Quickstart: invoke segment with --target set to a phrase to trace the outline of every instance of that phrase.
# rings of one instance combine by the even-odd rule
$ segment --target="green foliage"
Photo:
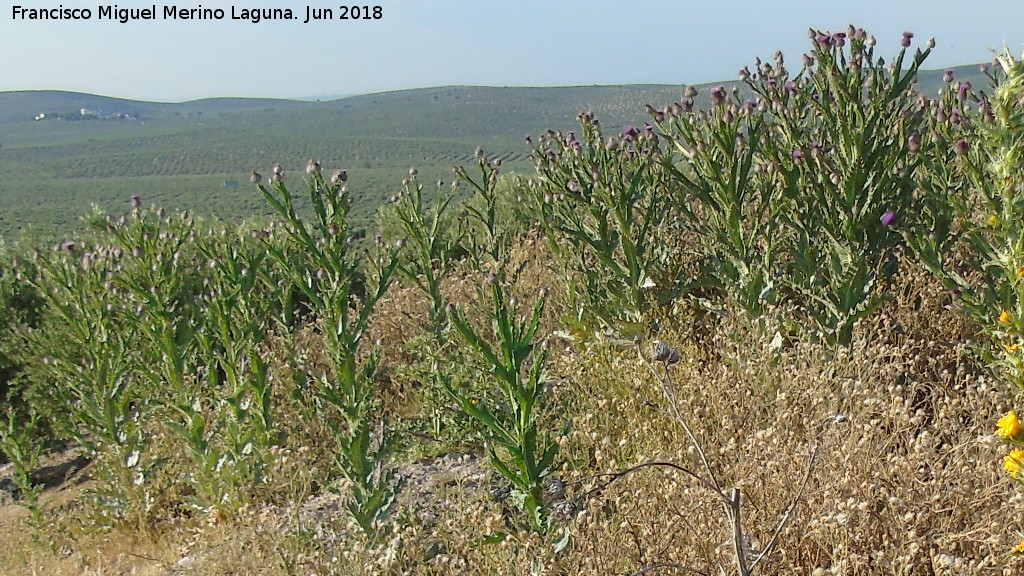
[[[492,405],[460,388],[441,370],[436,371],[442,385],[464,412],[484,425],[484,435],[490,462],[520,492],[529,527],[537,532],[546,529],[542,481],[554,468],[559,445],[542,429],[541,412],[545,392],[544,363],[547,355],[545,344],[539,342],[537,334],[546,298],[542,294],[529,316],[522,316],[518,303],[509,302],[499,279],[492,274],[486,287],[482,288],[481,299],[487,302],[486,318],[491,321],[493,333],[487,336],[476,328],[463,309],[458,309],[450,315],[452,324],[464,342],[484,363],[478,378],[488,378],[500,391],[500,402]]]
[[[665,302],[671,299],[676,289],[677,263],[670,259],[668,250],[674,206],[668,189],[657,136],[650,130],[640,131],[630,128],[621,135],[604,138],[599,122],[588,113],[579,115],[582,134],[550,132],[541,136],[534,150],[539,177],[534,196],[536,215],[567,277],[571,305],[575,308],[576,318],[569,321],[577,331],[592,334],[605,330],[627,337],[642,332],[642,317],[653,302]]]
[[[351,516],[368,535],[377,534],[399,487],[387,465],[392,452],[393,436],[378,413],[373,387],[377,366],[376,352],[361,355],[360,348],[375,306],[386,292],[399,265],[396,248],[366,257],[364,269],[352,253],[347,216],[351,203],[344,172],[336,172],[329,182],[323,178],[318,162],[310,161],[307,171],[310,200],[315,216],[310,223],[297,214],[292,195],[284,183],[284,172],[277,165],[269,188],[257,179],[259,189],[267,201],[284,220],[284,233],[298,249],[286,251],[279,245],[267,241],[267,250],[290,276],[290,280],[308,299],[319,328],[323,334],[330,372],[316,376],[296,365],[296,372],[301,388],[309,389],[314,397],[308,417],[326,416],[337,445],[336,462],[350,485],[353,499],[347,504]]]

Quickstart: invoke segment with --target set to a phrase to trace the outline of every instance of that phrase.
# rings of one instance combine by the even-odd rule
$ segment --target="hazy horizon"
[[[651,84],[695,84],[727,80],[756,57],[766,59],[781,49],[794,66],[808,46],[807,28],[839,30],[850,24],[863,27],[878,38],[878,54],[888,57],[898,52],[903,30],[915,32],[915,47],[935,36],[938,45],[925,67],[940,68],[991,60],[990,48],[1002,49],[1004,42],[1018,55],[1024,43],[1024,3],[988,3],[985,18],[971,14],[961,2],[912,0],[901,2],[871,0],[855,5],[803,0],[768,7],[734,0],[712,3],[638,1],[627,6],[608,0],[568,0],[555,4],[533,0],[495,5],[467,0],[446,0],[429,4],[410,0],[382,1],[380,19],[341,20],[336,6],[333,20],[304,23],[308,3],[291,6],[295,20],[264,20],[259,23],[231,18],[244,10],[289,7],[287,3],[209,1],[191,6],[225,10],[223,20],[163,19],[167,4],[121,4],[120,8],[156,7],[157,18],[126,22],[97,18],[101,6],[119,6],[79,0],[25,6],[4,0],[0,15],[4,33],[0,38],[0,91],[59,90],[154,102],[179,102],[215,97],[310,99],[452,85],[481,86],[575,86]],[[43,8],[90,9],[91,20],[14,20],[17,5],[25,10]]]

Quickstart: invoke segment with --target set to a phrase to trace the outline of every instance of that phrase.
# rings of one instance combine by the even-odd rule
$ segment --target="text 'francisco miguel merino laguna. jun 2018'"
[[[23,6],[18,5],[12,6],[11,20],[37,21],[54,20],[99,20],[125,23],[150,20],[230,20],[257,23],[271,21],[299,21],[303,23],[324,20],[380,20],[383,16],[383,7],[379,5],[356,5],[329,7],[298,6],[285,8],[252,8],[231,6],[224,8],[210,8],[200,5],[193,7],[183,7],[175,5],[153,5],[146,7],[121,7],[115,4],[81,8],[73,8],[60,5],[53,7]]]

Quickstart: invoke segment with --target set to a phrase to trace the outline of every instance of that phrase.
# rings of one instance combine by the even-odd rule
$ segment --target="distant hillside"
[[[224,218],[239,218],[266,210],[247,184],[251,170],[267,171],[276,162],[293,172],[301,169],[309,158],[318,158],[325,167],[348,169],[353,187],[363,200],[352,213],[368,223],[378,205],[393,194],[410,165],[418,167],[425,181],[450,180],[452,164],[468,164],[477,145],[502,158],[506,170],[532,171],[529,147],[522,138],[548,129],[573,130],[579,111],[593,111],[609,132],[649,120],[644,105],[664,106],[679,99],[683,86],[637,85],[540,88],[444,87],[362,95],[325,102],[229,98],[208,99],[182,103],[150,103],[65,92],[0,92],[0,234],[9,236],[25,230],[68,231],[93,203],[108,211],[122,210],[132,192],[170,209],[187,209]],[[920,89],[933,95],[941,85],[942,70],[920,73]],[[980,88],[986,84],[975,65],[956,68],[956,75]],[[34,120],[38,114],[78,114],[82,108],[96,114],[71,120]],[[101,119],[100,111],[109,115],[129,115],[134,119]]]

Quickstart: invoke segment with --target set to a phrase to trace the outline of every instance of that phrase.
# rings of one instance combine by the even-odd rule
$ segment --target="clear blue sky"
[[[902,31],[914,31],[917,45],[934,36],[938,47],[926,67],[937,68],[991,60],[990,48],[1001,48],[1005,41],[1017,56],[1024,47],[1024,2],[1013,0],[980,3],[976,8],[963,0],[759,1],[712,0],[700,2],[680,0],[378,0],[384,14],[380,20],[303,22],[307,6],[333,8],[338,17],[338,0],[321,2],[213,0],[178,7],[224,8],[227,17],[221,21],[146,21],[125,23],[98,20],[99,2],[88,0],[1,0],[0,7],[0,91],[55,89],[147,100],[178,101],[217,96],[274,97],[315,97],[455,84],[537,86],[648,83],[682,84],[734,79],[737,70],[759,56],[766,59],[780,48],[795,67],[808,45],[807,28],[840,30],[852,23],[876,35],[882,56],[896,53]],[[32,21],[11,19],[16,4],[28,8],[91,8],[92,21]],[[299,20],[253,23],[231,19],[231,8],[292,8]],[[119,7],[149,7],[154,1],[121,0]],[[169,4],[156,3],[158,13]]]

